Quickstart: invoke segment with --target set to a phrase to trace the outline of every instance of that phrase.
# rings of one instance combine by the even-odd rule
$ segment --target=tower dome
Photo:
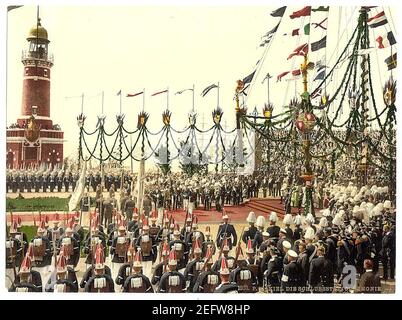
[[[46,29],[42,26],[40,22],[40,18],[38,18],[38,24],[32,27],[29,32],[27,39],[28,41],[30,40],[37,39],[47,43],[49,42],[48,37],[48,33]]]

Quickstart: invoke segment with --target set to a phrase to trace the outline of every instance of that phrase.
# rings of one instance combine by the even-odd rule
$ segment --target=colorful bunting
[[[311,51],[313,52],[321,49],[326,47],[326,36],[323,36],[325,37],[320,40],[312,43],[311,44]]]
[[[306,16],[310,16],[311,14],[311,6],[307,6],[302,9],[298,11],[294,12],[293,13],[290,17],[292,19],[301,17]]]
[[[372,17],[367,20],[368,25],[372,28],[374,28],[387,24],[388,22],[386,18],[385,13],[384,11],[383,11]]]
[[[392,31],[390,31],[385,35],[381,35],[376,38],[376,42],[378,42],[378,48],[380,49],[391,46],[397,43],[396,42],[396,41]]]

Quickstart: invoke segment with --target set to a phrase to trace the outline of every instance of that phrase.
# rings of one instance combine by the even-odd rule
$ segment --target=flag
[[[118,91],[117,96],[120,96],[121,94],[121,90],[119,90],[119,93]]]
[[[241,93],[245,95],[246,97],[247,95],[248,94],[244,91],[249,88],[250,84],[248,84],[248,85],[243,88],[245,89],[243,89],[238,93]]]
[[[280,23],[278,23],[273,29],[266,33],[263,37],[268,37],[272,34],[274,34],[277,30],[279,26]]]
[[[294,12],[293,13],[290,17],[292,19],[301,17],[306,16],[310,16],[311,12],[311,6],[307,6],[302,9],[298,11]]]
[[[327,66],[322,64],[318,65],[320,66],[316,66],[317,72],[317,73],[326,68],[327,68]]]
[[[285,12],[287,7],[285,6],[283,7],[281,7],[277,9],[272,12],[271,13],[270,15],[274,17],[281,17],[283,16]]]
[[[287,60],[291,59],[293,56],[298,55],[304,55],[308,53],[308,44],[306,43],[302,45],[301,45],[294,50],[288,57]]]
[[[126,97],[133,97],[143,94],[143,92],[137,92],[139,93],[131,94],[127,94]]]
[[[304,34],[306,35],[310,35],[310,23],[309,23],[305,25],[304,28]]]
[[[251,82],[253,78],[256,71],[255,69],[251,74],[244,78],[243,81],[244,84],[249,83]]]
[[[394,53],[394,54],[386,59],[385,60],[386,65],[387,63],[388,70],[392,70],[392,69],[396,68],[397,64],[397,53]]]
[[[317,89],[313,91],[312,95],[311,93],[311,98],[313,99],[321,95],[322,91],[322,88],[319,88],[317,91]]]
[[[312,52],[315,51],[319,50],[326,47],[326,36],[323,36],[325,37],[320,40],[312,43],[311,44],[311,50]]]
[[[317,74],[317,75],[314,79],[314,81],[318,80],[322,80],[324,79],[326,74],[326,70],[325,69],[323,70]]]
[[[329,6],[318,6],[320,7],[310,10],[313,12],[328,12],[329,10]]]
[[[276,27],[275,27],[264,35],[265,36],[262,36],[267,38],[260,44],[260,47],[262,47],[269,43],[272,39],[279,26],[279,22]]]
[[[324,28],[323,23],[327,21],[327,18],[326,18],[319,23],[312,23],[312,26],[313,24],[315,28],[319,27],[323,29],[323,30],[327,30],[327,27],[325,27]]]
[[[277,76],[277,82],[280,81],[281,81],[282,77],[286,76],[289,72],[290,74],[290,71],[285,71],[287,72],[283,72]]]
[[[376,42],[378,42],[378,48],[381,49],[390,46],[394,45],[396,42],[395,38],[391,30],[386,35],[382,35],[376,38]]]
[[[87,162],[85,161],[83,166],[81,170],[80,176],[69,202],[68,207],[69,205],[69,211],[73,211],[76,208],[80,201],[84,192],[85,188],[86,174],[86,170]]]
[[[180,94],[181,94],[186,91],[193,91],[193,89],[191,88],[187,88],[189,89],[186,89],[176,92],[175,95]]]
[[[16,9],[20,7],[22,7],[22,5],[16,5],[12,6],[7,6],[7,11],[10,11]]]
[[[168,92],[168,90],[162,90],[164,91],[160,91],[153,94],[150,96],[155,96],[160,94]]]
[[[205,96],[211,89],[219,87],[215,84],[213,84],[209,86],[204,89],[201,94],[202,97],[206,97]]]
[[[292,77],[291,79],[287,79],[287,81],[293,81],[299,79],[300,79],[301,75],[301,71],[300,69],[296,69],[292,71],[291,70]]]
[[[387,18],[386,20],[385,12],[383,11],[378,14],[372,17],[367,20],[367,24],[372,28],[375,28],[383,25],[388,23]]]

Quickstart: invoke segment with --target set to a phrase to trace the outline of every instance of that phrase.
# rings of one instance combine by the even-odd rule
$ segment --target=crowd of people
[[[230,218],[223,209],[221,222],[216,235],[211,234],[211,225],[200,226],[191,206],[186,206],[187,215],[182,226],[173,218],[164,202],[161,220],[158,216],[158,206],[152,206],[148,215],[144,209],[139,213],[135,206],[124,204],[125,210],[111,204],[111,220],[103,220],[98,209],[91,210],[90,228],[87,232],[79,225],[79,214],[62,227],[57,218],[50,227],[47,218],[42,219],[36,235],[29,243],[26,236],[20,229],[20,221],[14,220],[9,229],[6,245],[8,287],[10,291],[27,292],[53,291],[62,292],[198,292],[230,292],[249,293],[264,292],[277,293],[302,292],[307,293],[352,292],[378,293],[382,291],[381,280],[395,279],[395,206],[389,199],[389,194],[386,186],[366,185],[359,188],[351,182],[345,185],[327,183],[321,187],[326,198],[323,202],[319,218],[310,213],[293,215],[287,213],[281,222],[277,213],[273,212],[267,216],[257,216],[251,211],[247,219],[248,226],[241,231],[229,222]],[[81,253],[85,256],[85,269],[79,262]],[[80,271],[85,273],[79,280],[77,275]],[[149,177],[148,185],[152,185],[153,177]],[[355,275],[355,279],[350,279],[350,274]]]

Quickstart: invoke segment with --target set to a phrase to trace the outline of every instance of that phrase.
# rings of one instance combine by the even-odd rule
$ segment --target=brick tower
[[[44,163],[53,167],[58,164],[63,164],[63,133],[58,125],[54,125],[50,117],[50,74],[53,63],[53,56],[49,53],[48,48],[49,43],[47,30],[42,25],[38,16],[37,25],[30,29],[27,39],[28,43],[28,49],[22,52],[22,62],[24,66],[21,113],[16,123],[10,125],[7,129],[6,141],[7,145],[7,167],[11,168],[30,167],[35,167]]]

